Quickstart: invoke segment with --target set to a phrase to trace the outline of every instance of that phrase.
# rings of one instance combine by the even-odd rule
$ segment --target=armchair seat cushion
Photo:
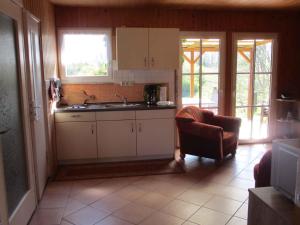
[[[223,147],[226,147],[224,148],[234,145],[236,142],[236,134],[233,132],[228,132],[224,131],[223,134]]]

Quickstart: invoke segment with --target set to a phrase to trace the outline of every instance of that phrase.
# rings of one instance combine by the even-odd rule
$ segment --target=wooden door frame
[[[232,50],[233,54],[232,65],[232,94],[231,99],[232,103],[231,114],[235,117],[235,110],[236,98],[235,100],[236,92],[236,74],[237,58],[236,51],[237,53],[237,48],[236,44],[237,40],[248,39],[273,39],[272,65],[271,88],[270,102],[269,129],[269,137],[265,139],[257,140],[240,140],[240,144],[262,143],[266,143],[270,142],[276,135],[275,128],[276,130],[276,115],[277,107],[276,109],[277,86],[277,73],[278,51],[278,33],[260,33],[250,32],[252,33],[244,32],[236,32],[238,33],[233,33],[232,38]]]
[[[41,34],[41,21],[33,15],[27,10],[23,9],[23,16],[24,24],[23,22],[24,34],[26,61],[26,69],[27,79],[28,91],[29,103],[33,93],[34,92],[34,88],[32,84],[32,77],[30,66],[32,61],[30,53],[29,44],[29,31],[30,26],[35,26],[31,24],[35,22],[38,27],[39,35],[39,49],[41,69],[41,74],[42,88],[41,86],[42,94],[42,99],[43,101],[41,107],[43,107],[44,117],[45,131],[46,151],[46,155],[49,154],[49,135],[47,115],[47,98],[45,90],[46,90],[45,79],[43,67],[42,41]],[[38,173],[39,173],[37,165],[37,150],[35,146],[35,140],[34,142],[35,132],[34,127],[31,121],[31,125],[32,143],[33,147],[34,159],[34,164],[36,181],[36,185],[37,197],[40,201],[44,190],[40,190],[38,180]],[[46,176],[50,175],[48,169],[47,170]],[[47,164],[50,163],[46,159]]]
[[[28,190],[21,200],[19,204],[14,211],[10,217],[8,222],[12,225],[19,225],[26,224],[29,220],[37,204],[36,198],[35,181],[33,162],[33,157],[31,137],[30,126],[30,118],[29,109],[25,71],[24,38],[23,27],[22,8],[18,5],[9,0],[0,0],[0,12],[8,16],[14,20],[15,27],[16,33],[17,62],[18,66],[17,73],[18,71],[19,88],[21,101],[21,107],[22,119],[24,134],[24,142],[26,158],[27,167],[28,183]],[[2,194],[6,195],[3,189]],[[8,221],[3,221],[3,225],[7,222]],[[7,205],[0,207],[6,207],[7,210]]]
[[[182,48],[182,44],[181,41],[183,38],[190,37],[198,38],[203,39],[212,39],[217,38],[215,39],[220,39],[220,68],[219,75],[220,73],[219,82],[219,92],[218,90],[219,98],[219,111],[218,111],[221,115],[225,113],[225,85],[226,55],[226,32],[203,32],[185,31],[181,31],[180,34],[180,52]],[[182,108],[182,71],[181,64],[179,61],[179,67],[177,83],[177,94],[178,98],[177,101],[178,109]]]

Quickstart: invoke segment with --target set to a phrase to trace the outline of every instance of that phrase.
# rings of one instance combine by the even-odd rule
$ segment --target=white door
[[[98,157],[102,159],[102,158],[123,157],[129,157],[136,156],[136,133],[135,120],[123,120],[119,121],[105,121],[97,122],[98,150]]]
[[[28,105],[24,68],[24,47],[22,25],[22,9],[11,1],[7,0],[0,0],[0,35],[1,39],[0,44],[0,137],[0,217],[2,225],[26,225],[28,222],[36,206],[36,201],[35,180],[32,153],[29,110]]]
[[[57,148],[57,152],[58,160],[70,160],[93,159],[97,158],[96,126],[96,122],[66,122],[62,123],[56,123],[56,130]]]
[[[149,68],[154,69],[177,69],[179,66],[179,29],[173,28],[149,28]]]
[[[43,87],[44,81],[43,77],[41,56],[40,47],[40,22],[28,13],[24,12],[24,17],[25,41],[27,61],[27,70],[29,85],[29,98],[31,110],[31,120],[32,140],[34,151],[35,170],[36,174],[37,188],[39,199],[41,199],[47,180],[47,130],[45,112],[46,106],[44,103],[44,96]]]
[[[273,136],[271,127],[274,122],[274,110],[272,108],[275,97],[274,79],[276,74],[275,64],[276,50],[276,35],[270,34],[235,34],[234,39],[235,56],[234,64],[235,68],[234,73],[234,97],[233,95],[234,108],[233,108],[235,116],[241,118],[242,122],[239,135],[240,141],[247,142],[254,142],[270,140]]]
[[[163,155],[173,155],[175,150],[175,133],[174,135],[175,128],[175,124],[174,119],[151,119],[147,120],[136,120],[137,130],[137,155],[140,156]]]
[[[117,55],[118,69],[143,69],[148,68],[148,28],[117,28],[116,31],[117,45],[116,47],[117,51]]]

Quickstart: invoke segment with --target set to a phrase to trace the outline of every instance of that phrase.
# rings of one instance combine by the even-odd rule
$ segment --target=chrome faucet
[[[128,104],[128,100],[127,97],[119,95],[120,94],[115,94],[116,97],[120,98],[123,102],[124,105],[127,105]]]
[[[93,100],[93,102],[96,98],[96,96],[94,95],[90,95],[84,90],[82,90],[83,94],[88,97],[85,99],[83,104],[87,104],[89,100]]]

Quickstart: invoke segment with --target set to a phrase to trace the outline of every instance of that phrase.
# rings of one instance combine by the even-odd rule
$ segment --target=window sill
[[[91,77],[87,76],[88,77],[70,77],[72,78],[61,77],[61,80],[62,84],[91,84],[108,83],[113,83],[113,79],[112,76],[95,77]]]

